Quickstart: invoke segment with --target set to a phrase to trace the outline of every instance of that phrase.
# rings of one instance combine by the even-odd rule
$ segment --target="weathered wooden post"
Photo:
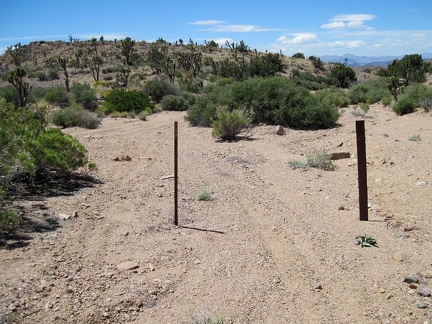
[[[178,123],[176,120],[174,123],[174,225],[178,226]]]
[[[364,120],[357,120],[356,123],[357,154],[358,174],[359,196],[360,221],[368,221],[368,204],[367,181],[366,158],[366,154],[365,131]]]

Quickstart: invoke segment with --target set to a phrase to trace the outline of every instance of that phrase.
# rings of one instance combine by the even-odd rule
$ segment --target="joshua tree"
[[[69,75],[67,70],[67,66],[68,60],[64,58],[58,58],[58,62],[62,68],[64,72],[65,78],[65,84],[67,92],[70,92],[69,79]]]
[[[118,75],[118,79],[123,83],[122,86],[123,87],[126,89],[128,85],[129,73],[130,75],[131,69],[127,67],[123,67],[121,68],[120,68],[117,75]]]
[[[402,92],[403,94],[404,90],[404,86],[400,84],[399,80],[397,77],[393,76],[391,77],[390,77],[387,85],[390,92],[395,100],[396,101],[398,100],[397,97],[398,94]]]
[[[132,60],[133,48],[136,42],[129,37],[126,37],[121,43],[122,50],[122,54],[124,55],[126,60],[126,64],[130,66],[132,65]]]
[[[29,84],[28,82],[24,82],[23,79],[26,75],[26,71],[21,67],[18,67],[8,75],[8,82],[15,88],[18,93],[19,97],[19,103],[22,108],[26,105],[27,100],[32,88]]]
[[[92,60],[89,64],[89,67],[92,73],[95,82],[99,81],[100,68],[103,63],[102,59],[98,56],[94,56]]]
[[[22,62],[26,61],[26,57],[29,53],[28,47],[26,45],[22,46],[21,43],[19,43],[12,46],[7,47],[6,52],[8,54],[12,57],[13,63],[17,66],[21,66]]]

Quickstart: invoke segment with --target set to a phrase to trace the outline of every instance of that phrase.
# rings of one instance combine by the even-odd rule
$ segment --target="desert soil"
[[[359,222],[355,121],[362,118],[351,113],[353,108],[344,108],[339,127],[326,130],[312,131],[286,130],[286,135],[275,135],[274,126],[261,125],[255,128],[250,139],[228,143],[216,141],[211,135],[211,129],[190,127],[181,112],[162,112],[148,117],[147,121],[105,118],[98,130],[66,129],[87,147],[90,159],[97,164],[93,182],[53,185],[49,195],[32,195],[14,202],[24,209],[28,228],[2,242],[0,253],[0,323],[190,323],[206,318],[231,320],[235,323],[430,323],[432,316],[432,298],[425,297],[432,287],[432,115],[421,111],[398,117],[387,107],[372,105],[365,118],[369,199],[369,222]],[[321,149],[331,152],[350,152],[351,158],[336,160],[336,171],[290,169],[289,161],[305,161],[307,154]],[[174,226],[173,133],[174,120],[179,122],[179,226]],[[376,239],[379,247],[362,248],[354,243],[355,236],[366,234]],[[198,201],[195,196],[205,190],[211,191],[211,201]],[[130,157],[131,161],[113,161],[121,155]],[[403,282],[408,277],[414,277],[419,283]],[[412,135],[420,135],[420,141],[408,140]],[[64,189],[56,193],[55,187],[59,185]]]

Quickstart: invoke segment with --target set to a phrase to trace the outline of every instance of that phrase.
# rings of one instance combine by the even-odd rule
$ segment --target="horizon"
[[[201,0],[191,0],[186,3],[167,1],[161,3],[133,0],[124,5],[113,1],[98,1],[86,2],[79,0],[72,3],[63,3],[51,0],[37,1],[24,0],[17,3],[8,2],[2,4],[0,38],[0,54],[4,54],[7,47],[19,43],[25,45],[35,41],[68,41],[70,36],[75,39],[86,40],[103,36],[105,40],[122,39],[129,36],[136,41],[153,42],[161,37],[168,42],[174,43],[180,39],[186,43],[190,39],[199,44],[212,40],[222,45],[227,41],[237,43],[243,40],[250,48],[260,51],[281,52],[288,56],[298,53],[319,56],[352,54],[358,56],[401,56],[409,54],[432,53],[432,24],[428,17],[432,9],[432,4],[429,0],[395,1],[384,0],[377,6],[376,1],[366,0],[361,3],[355,3],[340,5],[340,0],[329,0],[323,5],[319,0],[308,0],[274,1],[270,4],[254,0],[246,2],[228,2],[224,0],[214,3],[207,3]],[[18,25],[15,17],[19,17]]]

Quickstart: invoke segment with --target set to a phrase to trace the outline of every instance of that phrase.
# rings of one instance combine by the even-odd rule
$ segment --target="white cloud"
[[[225,23],[225,21],[219,20],[205,20],[201,21],[196,21],[189,24],[193,25],[217,25]]]
[[[366,44],[365,42],[360,40],[355,40],[357,41],[339,41],[331,42],[323,44],[325,47],[342,48],[357,48],[365,46]]]
[[[375,20],[376,16],[369,14],[341,14],[343,15],[338,15],[330,19],[331,23],[321,25],[321,28],[326,29],[342,29],[346,28],[351,29],[363,29],[372,30],[373,28],[364,24],[365,21]]]
[[[342,14],[336,16],[331,19],[333,21],[368,21],[376,19],[376,16],[371,14]]]
[[[298,34],[294,34],[290,35],[295,37],[289,38],[285,35],[282,36],[277,39],[278,42],[285,45],[292,44],[301,44],[315,42],[319,41],[317,35],[312,33],[296,33]]]
[[[345,28],[346,26],[346,24],[344,22],[340,21],[336,21],[331,23],[322,25],[321,28],[326,29],[338,29]]]
[[[215,39],[211,39],[219,45],[222,46],[224,46],[227,40],[230,43],[236,42],[231,38],[213,38]]]
[[[262,27],[258,25],[238,24],[228,24],[224,21],[220,20],[205,20],[201,21],[191,22],[190,25],[204,26],[204,28],[199,31],[208,32],[232,32],[239,33],[258,32],[281,31],[281,29],[269,28]]]

